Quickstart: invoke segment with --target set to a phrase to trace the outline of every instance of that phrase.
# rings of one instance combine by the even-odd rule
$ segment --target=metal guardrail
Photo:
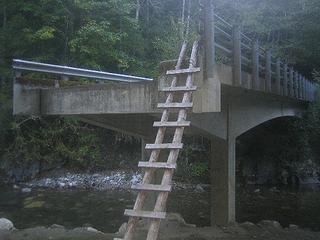
[[[64,76],[72,76],[90,78],[102,80],[118,81],[123,82],[131,82],[150,81],[154,80],[150,78],[140,77],[129,75],[119,74],[107,72],[91,70],[71,67],[58,65],[48,64],[30,61],[27,61],[18,59],[14,59],[13,62],[12,68],[17,71],[30,71],[47,73],[56,74]]]
[[[216,54],[220,57],[225,57],[229,65],[233,66],[233,84],[236,86],[243,86],[242,72],[247,72],[252,76],[249,88],[254,90],[268,92],[294,98],[305,101],[313,101],[316,99],[317,85],[313,82],[307,79],[292,67],[288,66],[287,62],[273,55],[271,49],[265,49],[261,47],[258,40],[252,39],[241,31],[239,24],[234,26],[216,14],[214,14],[214,37],[216,50],[218,50]]]

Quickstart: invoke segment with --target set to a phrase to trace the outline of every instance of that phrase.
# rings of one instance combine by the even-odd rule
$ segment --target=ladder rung
[[[160,91],[167,92],[180,92],[195,91],[197,90],[197,87],[195,86],[188,87],[184,86],[179,86],[181,87],[166,87],[160,90]]]
[[[176,164],[171,164],[164,162],[139,162],[138,165],[138,167],[143,168],[148,168],[165,169],[176,169]]]
[[[201,69],[199,68],[189,68],[187,69],[171,70],[169,70],[165,73],[168,75],[186,74],[194,73],[196,72],[200,72]]]
[[[146,145],[145,149],[149,150],[153,150],[168,149],[182,149],[183,147],[183,143],[167,143],[163,144],[146,144]]]
[[[187,102],[189,103],[159,103],[157,107],[160,108],[191,108],[193,107],[193,103],[191,102]]]
[[[178,121],[176,122],[154,122],[153,126],[156,127],[189,127],[191,123],[190,121]]]
[[[165,219],[166,213],[167,212],[156,212],[148,211],[134,210],[130,210],[126,209],[124,215],[132,217],[150,218],[153,219]]]
[[[153,191],[167,192],[171,192],[172,186],[168,185],[164,185],[148,184],[135,184],[137,185],[132,185],[131,188],[132,189],[138,190]]]

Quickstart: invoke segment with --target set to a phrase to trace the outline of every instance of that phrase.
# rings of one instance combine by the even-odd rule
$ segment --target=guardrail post
[[[241,71],[241,34],[240,27],[238,26],[234,26],[233,29],[233,82],[235,86],[241,86],[242,82]]]
[[[299,83],[299,87],[300,99],[303,99],[303,77],[300,73]]]
[[[61,80],[65,81],[69,81],[69,76],[65,75],[62,75],[61,78]]]
[[[306,79],[304,76],[303,81],[303,99],[306,100]]]
[[[290,97],[294,97],[294,75],[293,68],[290,68],[289,73],[289,93]]]
[[[281,62],[279,58],[278,58],[276,62],[276,93],[280,95],[281,95],[282,91],[281,90]]]
[[[21,71],[16,71],[15,69],[14,74],[14,83],[15,83],[17,78],[21,77],[22,74]]]
[[[217,76],[216,64],[215,59],[215,36],[214,31],[215,25],[214,20],[214,9],[213,4],[211,0],[205,0],[204,3],[204,48],[204,77],[201,86],[204,90],[201,94],[201,98],[205,100],[206,104],[201,104],[201,110],[203,105],[210,106],[205,111],[216,112],[221,112],[221,84],[220,80]],[[199,111],[199,109],[196,110]]]
[[[309,100],[311,103],[312,99],[312,85],[310,81],[309,82],[309,90],[308,88],[309,96]]]
[[[301,78],[301,99],[304,100],[304,79],[305,79],[303,75]]]
[[[272,74],[271,65],[271,60],[272,54],[271,49],[268,49],[266,53],[266,74],[265,91],[267,92],[271,92],[271,78]]]
[[[294,96],[295,98],[299,98],[298,93],[298,87],[299,77],[299,73],[297,72],[295,72],[294,77]]]
[[[308,79],[304,78],[304,99],[307,100],[307,88],[306,90],[307,86],[307,80]]]
[[[297,99],[300,99],[300,75],[297,71],[296,78],[296,95]]]
[[[314,83],[312,83],[312,101],[315,101],[316,99],[316,88]]]
[[[310,101],[310,82],[308,79],[307,84],[307,100]]]
[[[253,41],[252,52],[252,88],[255,90],[260,90],[261,86],[259,74],[259,43],[258,39],[256,39]]]
[[[288,96],[288,67],[287,63],[284,64],[283,77],[283,94],[284,96]]]
[[[298,95],[299,97],[297,98],[301,99],[302,97],[302,75],[300,74],[298,74]]]
[[[304,89],[303,91],[304,82],[304,78],[301,74],[301,100],[304,100],[304,95],[303,93]]]
[[[205,1],[205,6],[204,10],[205,14],[204,19],[204,31],[205,39],[204,43],[205,51],[205,71],[206,77],[207,79],[214,78],[215,64],[215,48],[214,17],[214,11],[212,3],[212,1]]]

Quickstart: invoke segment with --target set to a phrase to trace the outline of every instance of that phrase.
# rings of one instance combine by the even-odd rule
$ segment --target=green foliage
[[[202,162],[194,164],[192,166],[192,172],[191,170],[192,176],[200,178],[204,178],[203,177],[208,175],[209,171],[209,169],[208,162]]]
[[[77,167],[83,169],[105,167],[106,163],[102,153],[110,149],[101,149],[102,141],[110,141],[109,145],[129,146],[128,137],[108,135],[101,136],[101,132],[73,120],[60,118],[39,118],[28,117],[15,119],[12,115],[11,89],[12,79],[10,66],[13,58],[17,58],[48,62],[115,72],[124,72],[141,75],[155,76],[159,62],[173,56],[175,47],[179,45],[180,38],[166,39],[170,34],[167,29],[173,29],[172,25],[180,16],[180,4],[173,0],[167,1],[147,1],[141,2],[141,13],[136,17],[136,2],[125,0],[68,0],[64,1],[54,0],[37,0],[31,1],[5,0],[0,2],[0,68],[1,72],[0,81],[0,154],[2,158],[1,165],[9,168],[40,163],[47,167],[64,164],[70,167]],[[119,163],[109,163],[111,167],[119,167]],[[172,44],[170,57],[166,50]],[[40,78],[41,74],[29,75]]]
[[[111,31],[109,22],[105,21],[98,23],[95,21],[91,20],[83,26],[81,28],[75,35],[75,36],[69,43],[71,52],[76,61],[79,65],[84,66],[89,68],[100,69],[104,66],[116,66],[120,69],[128,69],[128,61],[126,56],[123,52],[117,51],[116,45],[120,42],[121,39],[125,37],[126,34],[113,32]]]
[[[39,163],[47,168],[51,166],[64,165],[68,167],[74,167],[82,169],[90,169],[91,166],[94,167],[98,166],[101,159],[100,155],[101,151],[98,143],[96,134],[93,129],[90,128],[71,119],[65,119],[57,117],[50,117],[43,119],[33,118],[29,118],[21,120],[21,123],[16,124],[13,131],[15,135],[13,141],[4,157],[6,162],[2,165],[11,166],[24,166],[25,164],[30,165],[34,163]]]
[[[204,182],[210,182],[209,165],[209,146],[207,142],[191,143],[189,138],[185,139],[186,144],[184,148],[181,152],[179,157],[177,171],[176,176],[180,179],[187,182],[199,181]]]
[[[59,118],[27,119],[14,119],[12,115],[11,93],[12,79],[10,66],[13,58],[20,58],[101,70],[151,76],[156,76],[159,62],[177,57],[182,38],[183,29],[187,24],[181,21],[182,1],[170,0],[150,0],[140,1],[141,8],[137,8],[136,1],[126,0],[35,0],[31,1],[11,0],[2,0],[0,4],[0,87],[0,155],[5,154],[6,164],[15,165],[39,161],[46,166],[57,162],[82,168],[88,168],[101,165],[102,156],[99,141],[111,139],[118,142],[112,146],[130,144],[121,136],[114,139],[109,135],[104,138],[92,128],[75,121]],[[315,79],[319,79],[320,53],[320,20],[319,16],[320,2],[316,0],[215,0],[216,12],[236,24],[242,24],[244,30],[252,37],[258,37],[263,45],[274,48],[274,52],[285,55],[289,63],[294,64],[304,73],[310,76],[313,71]],[[319,105],[315,104],[310,109],[302,125],[286,125],[281,127],[291,130],[295,137],[299,136],[299,143],[285,142],[286,151],[280,153],[275,150],[272,154],[280,158],[295,159],[303,153],[306,160],[315,153],[319,142]],[[209,165],[203,151],[190,147],[182,152],[181,170],[186,176],[207,177]],[[190,33],[186,38],[195,39],[199,26],[198,21],[201,16],[198,1],[190,1]],[[226,58],[218,58],[218,62],[227,62]],[[114,167],[120,166],[115,163]]]

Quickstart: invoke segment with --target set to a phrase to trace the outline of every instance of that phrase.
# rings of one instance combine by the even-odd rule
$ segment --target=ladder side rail
[[[169,193],[167,192],[160,192],[157,198],[156,203],[154,210],[156,212],[160,212],[166,210],[166,204]],[[152,240],[157,239],[160,227],[160,221],[153,219],[151,221],[147,237],[147,240]],[[173,173],[173,169],[166,169],[163,176],[161,185],[170,185],[172,181]],[[192,52],[189,65],[189,68],[192,68],[196,66],[196,58],[198,46],[198,41],[195,41],[192,48]],[[184,130],[184,126],[180,128],[176,128],[173,140],[173,143],[179,143],[181,142]],[[168,159],[167,163],[175,164],[177,160],[179,152],[179,148],[178,150],[171,150]],[[187,110],[182,108],[179,112],[177,121],[185,121],[187,116]],[[191,102],[192,98],[192,92],[186,92],[183,96],[182,103]],[[186,87],[192,87],[193,83],[192,78],[192,74],[189,74],[186,81]]]
[[[131,216],[128,222],[127,229],[123,240],[133,240],[134,229],[139,219]],[[145,202],[146,196],[147,198],[147,193],[143,191],[139,192],[133,209],[136,210],[141,210]],[[153,178],[156,169],[149,168],[144,171],[145,173],[141,184],[150,184]],[[183,42],[177,63],[175,69],[178,70],[181,68],[182,63],[187,47],[187,43]],[[166,128],[159,128],[157,134],[156,138],[155,143],[158,144],[162,143],[164,138]],[[149,162],[156,162],[158,159],[161,150],[153,150],[150,155]],[[161,119],[161,121],[168,121],[169,117],[169,109],[164,109]],[[173,101],[173,93],[169,93],[166,100],[166,103],[169,103]],[[171,87],[175,87],[177,84],[177,77],[175,76],[172,81]]]

